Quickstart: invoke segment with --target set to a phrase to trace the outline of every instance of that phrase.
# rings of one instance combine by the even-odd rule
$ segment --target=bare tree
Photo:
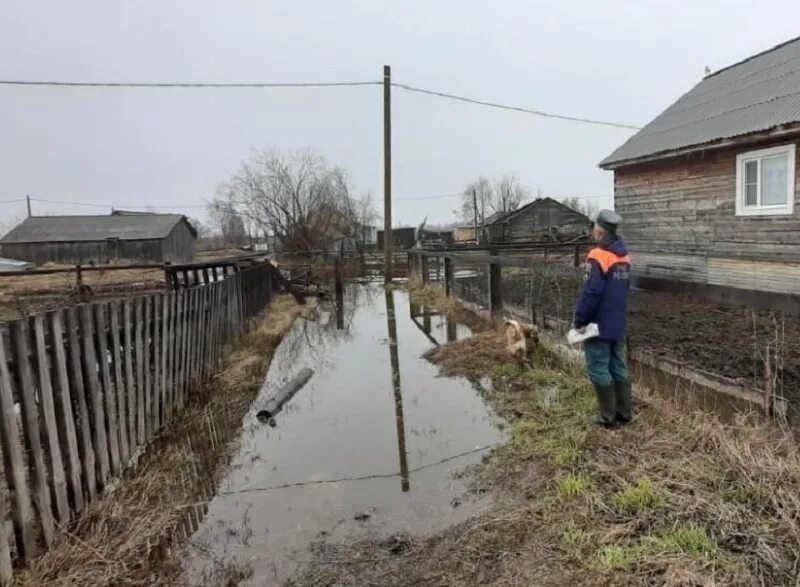
[[[244,222],[234,203],[223,194],[220,194],[210,202],[207,208],[209,216],[221,235],[224,245],[229,246],[238,246],[244,244],[247,237]]]
[[[197,239],[202,239],[207,238],[211,236],[211,231],[209,227],[197,218],[189,217],[188,220],[191,225],[195,228],[197,235]]]
[[[520,184],[514,175],[506,174],[493,181],[482,176],[467,185],[462,195],[461,216],[466,223],[472,224],[477,216],[477,225],[482,225],[491,215],[499,213],[507,213],[518,209],[527,196],[528,190]]]
[[[356,231],[356,239],[362,247],[368,240],[368,232],[371,228],[380,218],[380,217],[375,207],[373,198],[371,193],[367,193],[352,203],[355,211]]]
[[[4,236],[23,221],[25,218],[25,216],[18,214],[7,218],[0,220],[0,237]]]
[[[528,189],[522,186],[514,175],[507,174],[502,176],[495,182],[493,191],[492,204],[492,210],[496,213],[507,213],[518,209],[527,197]]]
[[[561,199],[561,203],[570,208],[588,217],[589,219],[594,220],[599,212],[599,207],[595,203],[588,200],[584,200],[578,197],[569,197]]]
[[[465,222],[472,225],[476,218],[478,225],[482,225],[487,217],[491,214],[491,206],[493,193],[493,189],[490,181],[485,177],[481,176],[474,181],[468,184],[464,190],[462,198],[461,215]]]
[[[264,150],[254,153],[220,190],[224,198],[247,220],[253,223],[260,232],[275,234],[288,250],[311,250],[324,248],[334,239],[352,235],[355,204],[351,197],[347,174],[342,168],[330,165],[322,156],[309,150],[284,152],[279,150]]]

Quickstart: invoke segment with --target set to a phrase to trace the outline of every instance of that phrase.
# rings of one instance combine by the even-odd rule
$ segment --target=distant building
[[[57,216],[29,217],[0,240],[0,250],[3,255],[40,265],[45,263],[68,264],[105,264],[123,262],[188,262],[194,258],[197,233],[185,216],[176,214],[132,213],[120,211],[104,216]]]
[[[396,250],[406,250],[414,247],[416,240],[416,227],[399,227],[392,229],[392,247]],[[384,230],[377,230],[377,246],[379,250],[382,250],[384,246]]]
[[[476,238],[476,230],[474,224],[469,226],[459,226],[454,229],[454,242],[458,243],[463,242],[475,242]]]
[[[537,199],[509,213],[496,213],[489,217],[479,230],[480,243],[502,243],[532,241],[548,241],[561,242],[587,235],[593,223],[587,216],[549,197]]]

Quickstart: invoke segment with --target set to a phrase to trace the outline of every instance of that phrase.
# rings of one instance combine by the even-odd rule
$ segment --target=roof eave
[[[800,121],[791,124],[781,125],[773,128],[737,136],[718,139],[713,141],[650,154],[644,156],[600,163],[598,167],[605,170],[613,170],[638,164],[670,158],[703,151],[742,146],[771,139],[783,138],[795,134],[800,134]]]

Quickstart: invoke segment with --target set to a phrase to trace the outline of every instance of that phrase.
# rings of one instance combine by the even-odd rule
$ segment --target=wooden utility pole
[[[476,244],[480,243],[479,242],[478,233],[478,217],[477,200],[476,189],[473,188],[472,193],[473,198],[474,218],[474,227]]]
[[[384,122],[384,244],[384,275],[385,283],[391,283],[393,274],[392,261],[392,248],[391,181],[391,67],[385,64],[383,76]]]
[[[27,211],[27,215],[29,219],[32,215],[31,210],[31,203],[30,196],[28,195],[26,195]]]

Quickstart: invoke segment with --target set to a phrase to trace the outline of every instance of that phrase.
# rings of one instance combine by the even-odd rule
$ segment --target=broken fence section
[[[0,584],[9,583],[14,565],[23,565],[51,546],[56,528],[75,518],[135,461],[144,446],[168,423],[172,415],[181,409],[188,396],[213,375],[233,343],[245,330],[247,320],[261,312],[271,301],[277,269],[266,263],[173,291],[61,309],[0,325],[0,439],[4,471],[0,500]]]

